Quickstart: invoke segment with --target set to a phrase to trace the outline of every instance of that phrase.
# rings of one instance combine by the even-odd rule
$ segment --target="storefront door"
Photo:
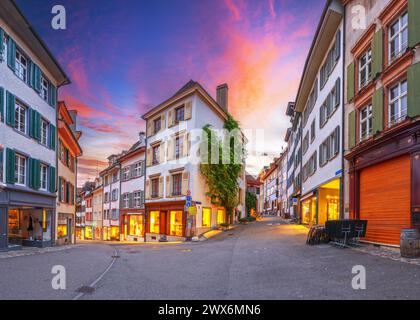
[[[160,234],[164,235],[167,234],[167,230],[166,219],[167,212],[165,211],[161,211],[160,214]]]
[[[7,246],[7,208],[0,208],[0,249],[8,247]]]

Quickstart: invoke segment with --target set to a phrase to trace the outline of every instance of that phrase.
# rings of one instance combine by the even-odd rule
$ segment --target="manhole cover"
[[[94,292],[95,292],[95,288],[90,286],[83,286],[78,289],[77,288],[77,292],[86,294],[90,294]]]

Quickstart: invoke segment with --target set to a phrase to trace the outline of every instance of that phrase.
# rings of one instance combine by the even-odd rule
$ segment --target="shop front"
[[[310,193],[302,197],[301,204],[301,223],[308,225],[323,225],[326,221],[337,220],[340,218],[340,177],[322,185]]]
[[[119,241],[120,239],[120,233],[119,226],[104,226],[102,229],[102,240],[107,241]],[[99,239],[97,240],[101,239],[99,238],[100,234],[97,239]]]
[[[86,225],[84,228],[84,239],[87,240],[92,240],[93,238],[93,229],[91,225]]]
[[[175,202],[159,203],[153,203],[147,204],[146,239],[146,241],[182,241],[186,240],[188,232],[187,231],[187,213],[184,211],[185,207],[185,201],[173,201]]]
[[[17,250],[25,246],[30,247],[47,247],[53,245],[55,197],[31,192],[26,192],[15,187],[0,190],[0,251]]]
[[[60,245],[70,244],[74,242],[74,218],[73,214],[58,213],[57,228],[57,244]]]
[[[121,222],[121,240],[124,241],[140,242],[144,242],[145,229],[145,225],[146,221],[145,220],[144,210],[135,211],[137,210],[132,210],[126,212],[122,211]]]

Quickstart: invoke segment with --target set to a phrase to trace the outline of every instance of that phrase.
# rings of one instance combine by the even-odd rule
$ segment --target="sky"
[[[140,116],[168,98],[191,79],[199,82],[214,98],[217,85],[224,83],[229,84],[229,110],[244,130],[264,130],[264,145],[250,146],[247,161],[247,171],[255,175],[285,148],[284,135],[291,122],[285,114],[287,102],[295,99],[304,63],[324,5],[324,1],[300,0],[80,0],[17,0],[18,4],[34,28],[39,33],[70,78],[73,83],[60,89],[59,99],[65,101],[69,109],[78,110],[78,127],[83,133],[80,143],[83,150],[83,157],[79,159],[79,186],[88,180],[92,181],[100,170],[107,166],[107,157],[127,149],[137,141],[139,131],[145,131],[145,123]],[[52,7],[59,3],[66,8],[67,30],[55,30],[51,27]]]

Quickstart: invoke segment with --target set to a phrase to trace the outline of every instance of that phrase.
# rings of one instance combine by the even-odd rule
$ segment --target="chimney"
[[[140,133],[139,131],[139,140],[140,144],[143,144],[145,140],[145,132],[141,131]]]
[[[228,86],[225,82],[224,84],[219,85],[216,90],[217,99],[216,97],[216,99],[218,104],[227,112],[228,112]]]

